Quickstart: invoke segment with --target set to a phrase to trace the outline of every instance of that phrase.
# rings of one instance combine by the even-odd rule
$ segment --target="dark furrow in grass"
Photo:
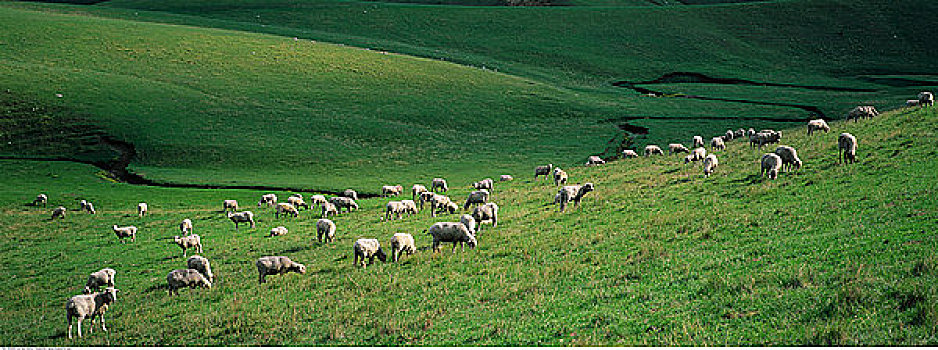
[[[739,85],[794,88],[813,90],[847,92],[875,92],[878,90],[872,89],[866,89],[812,85],[806,85],[779,83],[761,82],[736,78],[724,78],[712,77],[701,73],[691,72],[671,72],[663,75],[657,79],[638,82],[621,81],[613,83],[614,86],[633,85],[664,84],[684,83],[703,84],[716,84]]]

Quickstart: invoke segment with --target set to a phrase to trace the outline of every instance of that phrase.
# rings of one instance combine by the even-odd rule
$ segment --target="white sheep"
[[[282,215],[286,216],[287,215],[291,215],[294,217],[298,217],[299,212],[292,204],[288,203],[278,203],[276,208],[275,217],[278,218]]]
[[[464,210],[468,210],[471,205],[476,204],[485,204],[488,200],[490,196],[489,191],[482,189],[484,190],[479,190],[471,192],[468,197],[463,207]]]
[[[51,219],[52,219],[58,218],[65,219],[67,210],[65,207],[60,206],[53,209]]]
[[[622,157],[625,158],[637,158],[639,155],[633,150],[628,150],[628,149],[622,151]]]
[[[428,202],[431,202],[434,196],[436,196],[437,195],[433,192],[427,191],[419,194],[418,197],[419,206],[421,210],[424,208],[424,204]]]
[[[477,245],[477,240],[465,225],[459,222],[437,222],[426,231],[428,235],[433,236],[433,241],[432,248],[434,252],[438,252],[441,243],[453,243],[453,247],[452,251],[455,252],[457,245],[462,247],[463,252],[467,243],[471,249]]]
[[[86,211],[91,214],[96,214],[95,208],[94,207],[92,203],[85,200],[81,200],[79,204],[80,208],[79,210],[82,211]]]
[[[285,256],[266,256],[259,258],[256,262],[256,266],[258,270],[259,278],[259,283],[266,283],[266,276],[279,274],[282,275],[289,272],[293,272],[301,274],[305,274],[307,268],[302,264],[297,263]]]
[[[333,204],[329,202],[326,202],[322,204],[322,212],[321,216],[322,218],[326,218],[330,216],[335,216],[339,214],[337,207]]]
[[[448,185],[445,179],[441,178],[434,178],[431,182],[431,187],[430,191],[435,191],[433,192],[439,191],[444,192],[444,193],[448,191]]]
[[[404,206],[404,213],[414,214],[414,215],[418,214],[418,208],[416,203],[412,200],[402,200],[401,202]]]
[[[117,225],[112,225],[112,229],[119,240],[123,241],[123,238],[130,238],[132,243],[135,241],[135,236],[138,230],[135,226],[118,227]]]
[[[401,253],[405,253],[409,256],[417,251],[414,239],[412,235],[405,233],[395,233],[392,237],[390,242],[390,246],[392,250],[392,261],[398,262],[401,255]]]
[[[803,164],[798,155],[796,149],[789,146],[781,145],[776,148],[774,153],[778,155],[782,160],[783,169],[789,171],[793,169],[797,170],[800,169]]]
[[[844,163],[852,163],[856,162],[856,154],[858,143],[856,137],[849,133],[843,133],[839,135],[838,142],[838,160],[839,162],[842,158]]]
[[[594,190],[594,185],[591,183],[586,183],[582,185],[563,186],[555,197],[555,203],[560,203],[560,211],[564,212],[568,202],[573,201],[575,206],[579,206],[577,205],[586,194]]]
[[[405,205],[400,201],[391,201],[386,204],[386,211],[384,219],[387,220],[391,220],[396,215],[398,219],[402,219],[405,209]]]
[[[302,197],[300,197],[293,195],[295,196],[288,197],[286,202],[292,205],[297,209],[301,208],[301,207],[308,210],[310,208],[309,204],[306,203]]]
[[[598,156],[589,156],[587,161],[585,165],[589,166],[600,165],[605,164],[606,162]]]
[[[170,272],[167,276],[167,280],[169,295],[178,294],[178,290],[185,287],[194,288],[198,287],[207,288],[211,288],[212,284],[201,272],[195,269],[187,268],[189,269],[177,269]]]
[[[734,139],[734,134],[732,130],[727,130],[724,135],[725,142],[726,141],[730,141]]]
[[[782,164],[782,160],[777,154],[773,153],[766,153],[761,159],[761,175],[766,176],[770,179],[776,179]]]
[[[243,212],[230,212],[226,213],[227,217],[236,225],[236,230],[239,230],[239,223],[250,223],[250,226],[252,229],[255,228],[254,214],[250,211],[245,211]]]
[[[357,266],[360,264],[362,268],[366,268],[367,265],[373,264],[375,258],[378,258],[381,262],[386,262],[386,255],[382,249],[378,240],[376,239],[357,239],[353,246],[353,250],[354,258],[353,265]],[[366,259],[368,260],[366,265]]]
[[[173,241],[183,250],[183,257],[186,257],[186,253],[187,249],[191,248],[195,248],[199,253],[203,252],[200,236],[196,234],[194,234],[187,236],[174,236]]]
[[[288,233],[288,229],[283,226],[279,226],[271,229],[268,237],[278,236],[282,236],[287,234]]]
[[[505,182],[512,181],[513,179],[514,178],[510,175],[500,175],[500,181]]]
[[[193,224],[191,220],[187,218],[180,223],[179,228],[181,232],[181,234],[185,235],[187,234],[191,234],[193,229]]]
[[[716,154],[710,154],[704,159],[703,166],[703,170],[706,177],[710,176],[718,165],[719,163]]]
[[[48,200],[48,196],[45,194],[39,194],[34,200],[32,204],[34,206],[38,206],[41,204],[44,208],[47,204]]]
[[[852,119],[856,122],[860,119],[865,118],[869,118],[871,119],[879,115],[879,113],[874,106],[870,106],[858,106],[851,110],[847,115],[845,119],[849,120]]]
[[[664,155],[664,153],[661,148],[656,145],[647,145],[644,149],[644,156],[647,157],[657,154],[658,155]]]
[[[548,175],[552,174],[553,170],[553,164],[549,164],[547,165],[541,166],[537,166],[534,171],[534,179],[536,180],[538,176],[539,176],[543,175],[546,180],[548,176]]]
[[[932,92],[920,92],[917,97],[920,103],[923,107],[928,107],[933,105],[935,100],[934,95]]]
[[[763,130],[754,134],[750,138],[750,147],[752,148],[757,146],[761,149],[765,145],[779,142],[782,135],[780,131],[767,130]]]
[[[704,141],[702,137],[703,136],[696,135],[698,136],[693,136],[692,141],[693,146],[691,147],[704,147]]]
[[[382,190],[381,191],[382,195],[389,196],[398,196],[402,194],[403,192],[403,186],[399,185],[389,186],[391,185],[384,185],[386,186],[382,186]]]
[[[417,198],[421,193],[428,192],[427,188],[424,186],[420,184],[414,184],[412,188],[412,200],[417,200]]]
[[[468,214],[465,214],[460,217],[460,223],[461,223],[467,227],[471,233],[475,234],[477,229],[476,221],[473,216]]]
[[[84,290],[84,294],[91,294],[100,290],[101,287],[115,287],[115,279],[116,271],[109,268],[105,268],[89,274]]]
[[[211,282],[215,283],[214,282],[214,275],[211,269],[208,259],[198,255],[193,255],[188,258],[187,263],[187,267],[198,271]]]
[[[430,208],[431,216],[435,217],[438,210],[445,209],[449,203],[452,203],[451,199],[447,196],[444,195],[434,194],[428,202],[430,203]]]
[[[223,203],[223,209],[226,213],[230,211],[237,211],[239,206],[237,200],[224,200]]]
[[[711,140],[711,149],[712,151],[721,150],[725,150],[726,148],[724,141],[722,137],[713,137]]]
[[[668,145],[669,150],[668,154],[670,155],[683,152],[685,153],[689,153],[689,149],[684,146],[684,145],[677,143],[672,143]]]
[[[326,243],[334,241],[336,230],[336,224],[332,220],[326,219],[319,219],[317,222],[317,233],[318,241],[323,242],[324,238]]]
[[[497,226],[498,204],[491,202],[482,205],[473,209],[472,215],[476,222],[477,222],[478,228],[481,232],[483,222],[484,223],[490,223],[493,228]]]
[[[746,136],[747,134],[747,130],[742,128],[741,128],[733,132],[734,138],[741,138]]]
[[[822,130],[826,133],[830,132],[830,128],[826,122],[822,119],[816,119],[814,120],[810,120],[807,125],[807,135],[812,135],[816,131]]]
[[[258,203],[258,208],[259,208],[266,204],[269,208],[275,206],[278,201],[276,194],[270,194],[265,194],[261,196],[261,198]]]
[[[905,105],[907,107],[917,107],[921,105],[921,101],[917,99],[914,99],[910,100],[906,100]]]
[[[554,179],[555,183],[555,186],[564,185],[567,183],[568,179],[568,174],[563,170],[558,167],[554,169],[553,174]]]
[[[685,164],[691,162],[701,161],[705,159],[707,154],[706,149],[702,147],[699,147],[692,150],[685,158]]]
[[[343,196],[346,197],[350,198],[353,200],[357,200],[359,199],[358,194],[357,192],[351,189],[347,189],[342,192]]]
[[[355,199],[350,197],[331,197],[329,200],[330,203],[334,204],[340,214],[342,209],[346,209],[350,213],[353,209],[358,211],[359,205],[355,201]]]
[[[490,192],[494,190],[494,183],[493,179],[489,178],[485,178],[485,179],[479,181],[472,184],[471,183],[471,187],[476,188],[474,189],[480,190],[484,189],[490,191]]]
[[[148,207],[147,203],[141,202],[142,203],[138,203],[137,210],[138,208],[138,216],[142,217],[142,216],[146,215],[148,211]]]
[[[100,316],[102,331],[107,332],[104,315],[109,307],[116,299],[116,295],[117,289],[108,287],[102,292],[89,295],[77,295],[68,299],[65,306],[68,328],[67,333],[69,339],[72,339],[72,322],[73,318],[77,319],[78,331],[78,337],[82,338],[82,323],[84,319],[89,318],[91,322],[91,327],[88,332],[93,334],[94,322],[95,318]]]
[[[328,202],[325,196],[323,195],[314,195],[310,196],[310,203],[321,206],[326,203]]]

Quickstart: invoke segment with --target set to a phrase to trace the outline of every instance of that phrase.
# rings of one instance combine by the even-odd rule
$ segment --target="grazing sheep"
[[[109,268],[105,268],[89,274],[84,290],[84,294],[91,294],[100,290],[101,287],[115,287],[115,279],[116,271]]]
[[[178,290],[185,287],[194,288],[198,287],[207,288],[212,288],[212,282],[207,279],[201,272],[195,269],[189,268],[187,269],[177,269],[170,272],[167,276],[167,280],[169,292],[170,295],[178,294]]]
[[[296,208],[298,209],[301,207],[308,210],[310,208],[309,204],[306,203],[302,197],[300,197],[293,195],[295,196],[288,197],[287,202],[288,203],[292,205]]]
[[[490,191],[490,192],[494,190],[494,182],[491,178],[488,178],[481,180],[470,185],[474,188],[480,190],[484,189]]]
[[[734,139],[735,138],[741,138],[746,136],[747,132],[747,130],[741,128],[733,132]]]
[[[181,236],[174,236],[173,241],[183,250],[183,257],[186,257],[186,253],[187,249],[191,248],[195,248],[199,253],[203,252],[201,243],[200,236],[196,234],[192,234],[192,235],[180,237]]]
[[[490,196],[489,192],[486,190],[477,190],[479,191],[474,191],[470,193],[463,207],[464,210],[468,210],[469,207],[474,204],[483,204],[487,202]]]
[[[498,205],[492,202],[490,202],[475,208],[472,213],[472,216],[475,220],[478,226],[478,230],[481,231],[483,223],[490,223],[493,228],[497,227]]]
[[[434,178],[431,182],[431,188],[430,190],[435,192],[438,191],[447,192],[448,190],[448,185],[445,179],[441,178]]]
[[[704,147],[699,147],[692,150],[685,158],[685,164],[692,162],[700,161],[705,160],[707,153]]]
[[[135,226],[119,227],[117,225],[113,225],[112,229],[119,240],[123,241],[123,237],[124,238],[130,237],[132,243],[135,241],[135,235],[138,229]]]
[[[781,158],[777,154],[773,153],[766,153],[761,159],[761,175],[766,176],[770,179],[776,179],[778,175],[782,162]]]
[[[317,232],[318,242],[323,242],[324,238],[326,243],[331,242],[335,240],[336,224],[332,220],[326,219],[319,219],[317,222]]]
[[[839,135],[838,142],[838,160],[839,162],[842,158],[844,163],[852,163],[856,162],[856,152],[858,143],[856,138],[852,134],[848,133],[843,133]]]
[[[418,196],[420,209],[423,210],[424,206],[424,203],[429,202],[431,202],[433,198],[436,194],[432,192],[428,191],[419,194]]]
[[[781,131],[764,130],[754,134],[750,138],[750,147],[752,148],[757,146],[761,149],[765,145],[779,142],[781,138]]]
[[[585,165],[587,166],[600,165],[607,163],[604,160],[597,156],[589,156],[587,161]]]
[[[412,200],[402,200],[401,202],[404,206],[404,213],[414,214],[414,215],[418,214],[418,210],[416,202]]]
[[[551,174],[553,170],[553,165],[551,164],[547,164],[549,165],[541,166],[537,166],[534,171],[535,175],[534,174],[534,179],[536,180],[538,176],[543,175],[546,180],[549,174]]]
[[[457,222],[437,222],[429,228],[426,232],[433,237],[433,242],[432,247],[434,252],[438,252],[441,243],[453,243],[453,252],[455,252],[457,245],[461,246],[463,251],[466,243],[473,249],[478,243],[475,237],[464,224]]]
[[[684,145],[677,143],[673,143],[668,145],[669,150],[668,155],[670,155],[683,152],[685,153],[689,153],[689,149],[684,146]]]
[[[347,197],[352,199],[353,200],[358,200],[359,198],[357,192],[351,189],[347,189],[343,191],[343,197]]]
[[[48,198],[46,194],[39,194],[34,200],[32,204],[34,206],[39,206],[40,204],[44,207],[46,207],[48,200]]]
[[[376,257],[384,263],[386,260],[386,256],[382,249],[378,240],[376,239],[358,239],[353,246],[353,250],[354,258],[353,265],[357,266],[360,264],[362,268],[366,268],[367,265],[373,264]],[[366,265],[366,259],[368,260]]]
[[[72,339],[72,318],[77,319],[78,331],[78,337],[82,338],[82,321],[87,318],[90,318],[91,326],[88,333],[93,333],[94,321],[98,315],[101,319],[101,325],[102,331],[107,332],[104,315],[109,307],[116,299],[116,295],[117,289],[108,287],[102,292],[97,293],[90,295],[77,295],[69,298],[65,305],[68,328],[67,333],[69,339]]]
[[[567,183],[568,179],[568,174],[563,170],[559,168],[555,168],[554,171],[553,175],[555,183],[555,186],[564,185]]]
[[[756,133],[756,132],[753,128],[749,128],[746,132],[746,137],[750,137],[752,135]]]
[[[404,213],[406,209],[404,204],[400,201],[391,201],[386,204],[386,209],[385,220],[392,220],[392,217],[396,215],[398,219],[402,219]]]
[[[622,155],[623,158],[637,158],[638,156],[638,154],[633,150],[623,150]]]
[[[409,256],[416,252],[416,248],[415,241],[412,235],[405,233],[395,233],[392,237],[390,242],[390,246],[392,250],[392,262],[398,262],[402,252],[407,254]]]
[[[934,103],[935,98],[932,92],[920,92],[917,96],[921,106],[926,107],[932,106]]]
[[[465,214],[460,217],[460,222],[464,224],[471,233],[475,234],[477,229],[476,225],[476,221],[473,216],[468,214]]]
[[[138,208],[137,206],[138,212],[138,216],[142,217],[142,216],[146,215],[148,211],[148,207],[147,203],[140,202],[142,203],[138,203]]]
[[[512,179],[514,178],[510,175],[500,175],[500,181],[505,182],[514,180]]]
[[[914,100],[906,100],[905,105],[907,107],[917,107],[921,105],[921,101],[917,99],[912,99]]]
[[[85,200],[81,200],[79,204],[80,206],[80,211],[86,211],[91,214],[96,214],[95,208],[94,207],[92,203]]]
[[[417,198],[421,193],[428,192],[427,188],[424,186],[419,184],[415,184],[412,188],[412,200],[417,200]]]
[[[711,149],[712,151],[721,150],[725,150],[726,147],[724,141],[722,137],[715,137],[711,139]]]
[[[187,218],[182,221],[179,226],[182,235],[183,234],[188,234],[192,233],[193,228],[193,224],[191,220]]]
[[[51,218],[52,219],[58,218],[65,219],[67,209],[64,207],[60,206],[55,208],[54,207]]]
[[[334,204],[340,214],[342,209],[346,209],[350,213],[353,209],[358,211],[359,205],[355,201],[355,199],[350,197],[331,197],[329,200],[330,203]]]
[[[226,213],[230,211],[237,211],[238,209],[238,202],[235,200],[224,200],[223,203],[223,209]]]
[[[812,135],[815,131],[821,130],[827,133],[830,131],[830,128],[826,122],[822,119],[816,119],[814,120],[810,120],[807,125],[807,134],[808,136]]]
[[[693,146],[691,147],[704,147],[704,141],[702,137],[702,136],[697,135],[699,136],[693,136],[692,141]]]
[[[403,192],[403,186],[400,185],[390,186],[385,185],[387,186],[382,186],[382,195],[389,196],[398,196],[402,194]]]
[[[242,212],[230,212],[226,213],[227,217],[236,225],[236,230],[239,230],[239,223],[250,223],[250,226],[252,229],[255,228],[254,214],[250,211],[246,211]]]
[[[292,204],[288,203],[278,203],[276,208],[275,217],[278,218],[282,215],[291,215],[298,218],[298,210]]]
[[[266,194],[261,196],[261,198],[258,203],[259,208],[266,204],[269,208],[275,206],[278,201],[277,195],[273,194]]]
[[[189,257],[187,261],[187,267],[198,271],[211,282],[214,283],[214,275],[212,272],[210,264],[208,259],[198,255],[194,255]]]
[[[784,170],[789,171],[793,169],[797,170],[800,169],[803,164],[799,157],[798,158],[797,151],[792,147],[783,145],[779,145],[776,149],[774,153],[778,155],[782,160],[782,165]]]
[[[441,212],[447,212],[450,214],[454,214],[459,210],[459,206],[455,202],[449,201],[445,206],[441,208]]]
[[[719,163],[716,154],[709,154],[704,160],[703,165],[703,169],[705,177],[709,177],[718,165]]]
[[[444,195],[434,194],[428,202],[430,203],[430,208],[431,216],[435,217],[437,213],[437,210],[441,209],[445,209],[449,203],[452,203],[451,199],[447,196]]]
[[[322,212],[321,216],[322,218],[326,218],[331,215],[332,216],[337,216],[339,213],[337,207],[333,204],[329,202],[327,202],[322,204]]]
[[[647,145],[644,149],[644,156],[647,157],[657,154],[658,155],[664,155],[664,153],[662,149],[656,145]]]
[[[869,118],[871,119],[879,115],[879,112],[872,106],[857,106],[848,113],[845,119],[849,120],[852,119],[856,122],[862,118]]]
[[[310,196],[310,202],[314,205],[318,205],[322,206],[324,204],[328,202],[325,196],[323,195],[314,195]]]
[[[687,164],[694,161],[695,157],[693,154],[689,154],[684,157],[684,164]]]
[[[265,256],[260,258],[256,261],[256,265],[259,275],[259,283],[266,283],[266,276],[279,274],[282,275],[292,271],[301,274],[305,274],[307,268],[302,264],[297,263],[285,256]]]
[[[288,233],[288,229],[282,226],[277,226],[279,227],[272,228],[268,237],[278,236],[282,236],[287,234]]]
[[[734,134],[732,130],[727,130],[724,135],[725,141],[730,141],[734,139]]]
[[[575,206],[577,206],[581,199],[588,193],[594,190],[594,185],[591,183],[586,183],[582,185],[563,186],[555,198],[555,203],[560,203],[560,212],[564,212],[568,202],[573,201]]]

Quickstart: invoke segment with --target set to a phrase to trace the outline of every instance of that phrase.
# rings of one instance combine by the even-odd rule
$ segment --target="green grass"
[[[338,216],[338,242],[326,245],[315,243],[315,215],[304,211],[298,219],[275,219],[270,209],[258,209],[258,229],[236,232],[219,211],[221,200],[231,198],[251,204],[262,192],[165,189],[113,183],[96,176],[94,167],[58,162],[0,161],[7,185],[0,189],[0,246],[5,268],[0,271],[0,340],[5,345],[86,346],[103,345],[652,345],[933,345],[937,343],[935,228],[938,215],[933,175],[938,166],[936,109],[889,112],[879,118],[858,123],[832,123],[832,133],[805,137],[803,128],[785,130],[783,143],[796,147],[806,165],[771,182],[758,177],[757,161],[762,153],[741,142],[730,143],[714,176],[703,178],[699,165],[684,166],[678,156],[618,161],[597,168],[567,167],[573,183],[594,182],[598,189],[564,215],[548,204],[557,188],[522,176],[510,184],[497,183],[494,199],[502,207],[500,227],[483,231],[478,248],[457,254],[422,251],[398,264],[377,264],[361,271],[351,265],[351,245],[357,237],[375,237],[385,243],[394,232],[412,232],[421,248],[429,245],[429,237],[420,233],[435,221],[425,213],[389,223],[378,220],[386,199],[362,200],[362,211]],[[105,266],[116,268],[120,296],[108,315],[109,332],[71,341],[64,338],[64,300],[80,291],[87,274]],[[184,266],[178,249],[165,239],[175,233],[178,221],[191,217],[219,280],[213,289],[184,291],[174,298],[159,288],[169,270]],[[308,274],[271,277],[266,285],[257,285],[253,261],[261,255],[284,254],[308,266]],[[25,206],[39,192],[48,193],[51,206],[77,207],[77,199],[91,199],[100,212],[94,216],[72,212],[65,221],[49,221],[49,210]],[[857,165],[836,164],[836,137],[841,132],[851,132],[860,140]],[[114,223],[140,226],[137,243],[118,243],[108,228]],[[138,201],[148,201],[152,214],[142,219],[132,214]],[[268,229],[282,224],[291,230],[285,237],[265,238]],[[469,188],[453,188],[452,198],[464,198]],[[457,220],[453,214],[436,220]]]

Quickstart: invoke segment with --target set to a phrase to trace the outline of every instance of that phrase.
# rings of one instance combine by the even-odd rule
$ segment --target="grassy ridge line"
[[[430,243],[420,232],[435,221],[456,220],[448,214],[435,220],[424,215],[390,223],[379,222],[385,199],[364,200],[361,212],[339,216],[339,242],[324,246],[311,242],[316,220],[307,212],[298,219],[274,219],[271,210],[258,210],[259,229],[235,232],[218,211],[221,199],[234,198],[248,205],[260,191],[205,191],[133,187],[94,179],[89,168],[72,165],[0,161],[13,186],[0,188],[1,257],[18,270],[2,269],[0,335],[6,344],[83,345],[651,345],[807,345],[934,344],[938,324],[935,251],[936,185],[929,179],[938,165],[936,111],[915,109],[893,112],[861,123],[832,123],[833,132],[807,138],[801,128],[784,130],[784,142],[797,148],[806,166],[770,182],[757,176],[759,152],[738,141],[719,154],[721,165],[712,177],[703,179],[699,166],[682,166],[678,156],[613,162],[603,167],[568,167],[572,182],[594,181],[598,188],[578,207],[562,215],[547,205],[557,188],[545,181],[518,180],[497,186],[494,199],[503,207],[500,227],[480,234],[480,247],[465,253],[433,255],[423,251],[399,264],[379,264],[362,271],[351,266],[351,244],[357,237],[377,237],[384,242],[395,232],[413,232],[421,248]],[[109,317],[111,333],[68,343],[63,337],[61,300],[79,290],[86,274],[103,266],[115,267],[122,294]],[[164,240],[185,216],[193,219],[220,280],[211,291],[186,291],[172,298],[157,288],[168,271],[181,265],[178,249]],[[53,204],[75,205],[74,199],[90,198],[102,212],[95,217],[75,214],[63,222],[45,222],[47,211],[22,206],[40,191],[49,193]],[[256,286],[252,259],[266,254],[286,254],[308,266],[309,274],[272,277],[268,285]],[[836,136],[846,130],[859,138],[859,164],[836,165]],[[117,222],[141,226],[138,243],[119,245],[107,228]],[[154,214],[140,220],[133,215],[134,204],[141,200],[149,202]],[[290,235],[273,239],[263,238],[270,226],[290,227]],[[36,263],[32,257],[60,251],[49,263]],[[463,199],[470,189],[456,188],[452,198]]]

